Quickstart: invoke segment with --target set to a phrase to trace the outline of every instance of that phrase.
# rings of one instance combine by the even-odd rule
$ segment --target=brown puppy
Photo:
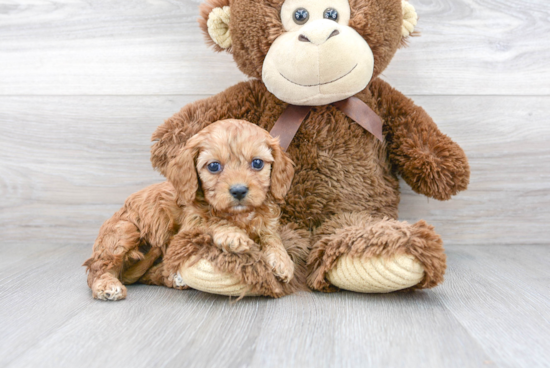
[[[165,250],[174,234],[199,230],[211,236],[215,244],[227,252],[240,253],[257,246],[260,250],[265,261],[273,267],[274,275],[288,283],[294,275],[294,264],[283,246],[278,232],[280,212],[277,202],[281,202],[289,189],[294,172],[292,161],[282,152],[277,139],[271,137],[268,132],[251,123],[239,120],[225,120],[211,124],[190,139],[182,151],[170,164],[167,171],[168,182],[151,186],[129,197],[122,209],[104,224],[94,245],[92,257],[84,263],[88,268],[88,284],[92,290],[94,298],[105,300],[118,300],[126,297],[126,288],[121,284],[136,282]],[[176,287],[183,286],[183,280],[177,275],[169,275],[163,284],[172,285]]]

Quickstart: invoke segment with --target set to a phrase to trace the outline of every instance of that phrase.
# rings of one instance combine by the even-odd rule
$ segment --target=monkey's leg
[[[334,286],[343,289],[366,293],[384,293],[406,289],[418,289],[434,287],[443,281],[443,276],[446,266],[446,260],[441,239],[434,231],[433,227],[422,221],[412,224],[391,219],[376,219],[362,213],[341,214],[323,224],[315,233],[313,247],[308,259],[309,270],[308,285],[315,290],[326,291],[334,290]]]

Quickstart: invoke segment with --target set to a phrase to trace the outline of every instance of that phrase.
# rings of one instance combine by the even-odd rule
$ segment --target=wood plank
[[[334,294],[311,293],[282,299],[278,304],[272,303],[267,306],[262,332],[256,343],[257,348],[251,365],[260,367],[307,366],[336,367],[416,367],[451,367],[482,366],[490,357],[441,303],[433,290],[415,293],[379,295],[358,294],[349,292]]]
[[[244,79],[229,55],[214,53],[205,46],[196,21],[200,0],[171,1],[167,0],[105,0],[90,2],[82,0],[59,0],[46,2],[2,0],[0,4],[0,95],[87,95],[214,94]],[[412,0],[420,17],[418,29],[423,36],[411,40],[410,47],[400,50],[384,76],[397,88],[409,95],[478,95],[482,94],[505,95],[548,95],[550,91],[550,67],[546,61],[550,56],[550,39],[545,36],[550,30],[550,2],[543,0],[518,1],[470,0]]]
[[[198,97],[163,97],[92,97],[59,98],[55,97],[23,98],[9,98],[0,102],[0,128],[4,145],[0,148],[0,196],[6,198],[0,205],[1,231],[4,236],[34,240],[44,238],[93,242],[101,223],[119,208],[127,196],[153,183],[165,180],[152,169],[149,160],[150,137],[155,128],[182,106]]]
[[[437,230],[448,244],[548,244],[548,220],[550,216],[550,148],[547,143],[550,137],[550,126],[547,122],[547,98],[521,97],[435,97],[419,96],[414,100],[429,112],[442,130],[460,144],[468,156],[472,171],[469,189],[447,202],[439,202],[413,193],[407,185],[403,185],[403,195],[400,207],[400,217],[411,222],[423,218],[435,225]]]
[[[60,252],[60,249],[68,246],[75,246],[75,243],[63,243],[58,240],[41,239],[34,241],[29,241],[22,246],[22,242],[4,239],[1,246],[2,251],[2,255],[0,258],[0,278],[9,277],[12,270],[20,267],[19,262],[27,263],[29,258],[35,258],[39,259],[43,257],[50,257],[52,253]],[[91,247],[88,252],[91,254]]]
[[[83,248],[79,249],[73,246],[55,247],[43,246],[42,252],[32,254],[21,257],[10,265],[2,268],[0,272],[0,322],[2,326],[2,335],[0,339],[0,366],[6,367],[12,361],[20,357],[31,347],[65,324],[69,320],[84,310],[86,305],[93,303],[85,282],[84,268],[80,267],[83,259]],[[11,247],[5,249],[3,244],[2,255],[9,256]],[[23,248],[30,247],[26,244],[18,244]]]
[[[128,300],[111,303],[92,301],[79,260],[87,255],[87,249],[73,244],[42,255],[24,255],[0,277],[0,320],[4,332],[0,338],[0,365],[18,367],[39,365],[47,367],[72,366],[119,366],[123,367],[168,366],[250,366],[255,367],[310,366],[474,367],[478,366],[545,367],[550,358],[547,342],[550,337],[550,305],[547,260],[550,255],[549,246],[452,246],[448,248],[449,266],[444,285],[429,291],[380,295],[369,295],[344,292],[334,294],[302,293],[277,300],[262,298],[247,298],[235,304],[224,297],[193,291],[180,291],[159,287],[140,285],[130,286]],[[9,254],[16,249],[11,247],[5,253]]]
[[[497,366],[522,367],[547,367],[550,361],[550,271],[547,266],[550,255],[550,246],[524,246],[452,247],[448,250],[449,268],[444,286],[436,289],[437,294],[445,305],[493,359]]]
[[[336,294],[302,293],[278,300],[263,298],[248,298],[235,304],[229,303],[227,298],[194,291],[180,291],[159,287],[140,285],[130,286],[127,300],[115,303],[93,301],[85,284],[83,269],[76,267],[84,251],[67,247],[64,252],[38,257],[26,257],[28,262],[10,270],[11,278],[0,280],[3,291],[0,301],[1,319],[5,332],[0,338],[1,364],[17,367],[32,366],[38,362],[45,367],[74,366],[116,366],[127,367],[164,366],[260,366],[264,367],[295,366],[355,366],[359,365],[405,367],[411,366],[444,367],[480,366],[491,359],[439,300],[436,293],[429,291],[409,294],[365,295],[344,292]]]
[[[334,295],[311,294],[309,298],[299,295],[282,301],[263,299],[245,300],[232,305],[224,298],[193,291],[180,293],[174,291],[143,293],[141,286],[132,288],[134,299],[114,305],[105,303],[92,303],[87,310],[74,317],[58,330],[31,348],[15,363],[22,366],[31,365],[39,359],[48,367],[76,365],[80,362],[93,361],[95,365],[134,366],[138,367],[155,365],[180,366],[183,362],[189,367],[220,366],[235,367],[244,366],[267,367],[292,366],[296,367],[313,366],[326,367],[359,365],[404,367],[421,365],[431,367],[459,367],[480,365],[490,359],[454,318],[435,298],[424,295],[366,300],[365,296],[349,293]],[[323,308],[314,315],[312,309]]]
[[[118,209],[128,195],[164,178],[151,169],[149,161],[150,135],[159,124],[185,104],[201,96],[123,97],[53,97],[0,97],[0,196],[4,198],[0,205],[0,231],[5,239],[33,241],[45,239],[92,243],[102,222]],[[441,129],[462,145],[471,160],[472,174],[470,189],[448,202],[440,202],[415,194],[404,183],[400,213],[402,219],[414,222],[422,217],[434,225],[447,244],[547,244],[550,213],[550,188],[548,181],[550,170],[550,126],[546,123],[550,112],[550,97],[435,97],[425,96],[416,98],[416,102],[426,108],[438,122]]]

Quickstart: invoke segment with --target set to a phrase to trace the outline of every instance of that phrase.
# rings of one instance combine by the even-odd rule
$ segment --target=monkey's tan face
[[[217,134],[211,134],[207,144],[203,146],[197,158],[196,166],[201,182],[206,201],[219,212],[236,213],[248,212],[261,205],[266,199],[270,186],[270,180],[271,166],[274,160],[264,136],[253,131],[241,131],[239,136],[221,133]]]
[[[349,27],[350,11],[348,0],[286,0],[281,9],[281,19],[285,32],[275,40],[268,52],[263,65],[262,78],[268,90],[278,98],[288,103],[298,105],[324,105],[345,99],[363,90],[373,77],[374,57],[369,45],[353,28]]]

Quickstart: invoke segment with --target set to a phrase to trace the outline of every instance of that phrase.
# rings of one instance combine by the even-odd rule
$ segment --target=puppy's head
[[[267,131],[251,123],[240,120],[223,120],[210,125],[188,140],[181,153],[169,165],[166,176],[176,189],[179,204],[188,204],[194,201],[200,187],[202,190],[206,201],[217,210],[232,213],[247,212],[261,205],[270,193],[276,201],[282,201],[290,187],[294,172],[293,163],[280,148],[278,139],[271,137]]]

